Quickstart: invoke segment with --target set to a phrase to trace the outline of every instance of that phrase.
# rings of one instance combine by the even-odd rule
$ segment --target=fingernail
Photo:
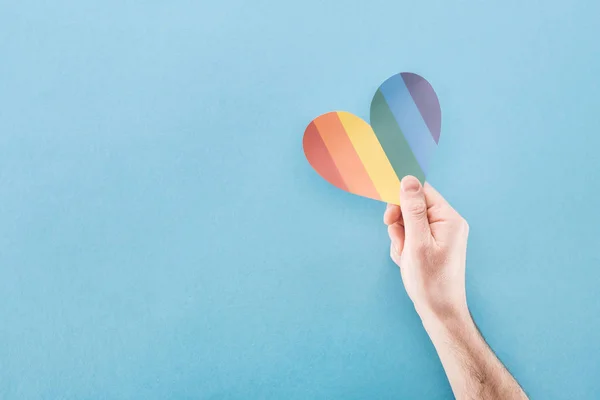
[[[407,176],[402,179],[401,184],[401,190],[405,192],[417,192],[420,188],[421,185],[418,179],[412,176]]]

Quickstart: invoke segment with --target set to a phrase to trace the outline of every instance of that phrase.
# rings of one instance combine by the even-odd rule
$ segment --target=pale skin
[[[448,378],[456,399],[529,399],[522,388],[489,347],[477,329],[468,308],[465,286],[466,251],[469,228],[467,223],[432,186],[426,183],[423,187],[416,178],[409,176],[401,181],[400,206],[388,204],[384,217],[391,242],[391,258],[400,268],[402,279],[407,292],[438,354]]]

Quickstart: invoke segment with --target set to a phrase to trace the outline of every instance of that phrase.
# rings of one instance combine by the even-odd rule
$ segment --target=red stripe
[[[303,139],[303,147],[306,158],[314,169],[326,180],[335,186],[343,190],[348,191],[348,188],[341,176],[337,167],[334,162],[313,121],[308,126],[305,131]]]

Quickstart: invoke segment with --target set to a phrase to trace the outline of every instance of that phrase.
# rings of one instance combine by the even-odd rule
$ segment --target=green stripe
[[[419,179],[421,182],[425,182],[425,176],[410,148],[387,103],[381,91],[378,89],[372,101],[370,111],[370,117],[371,125],[383,149],[399,179],[407,175],[412,175]]]

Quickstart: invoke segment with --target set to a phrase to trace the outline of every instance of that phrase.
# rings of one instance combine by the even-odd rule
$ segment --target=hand
[[[407,176],[401,181],[400,206],[388,204],[384,217],[391,242],[391,258],[400,268],[405,288],[415,307],[422,319],[432,317],[437,319],[448,316],[457,317],[469,316],[467,307],[465,283],[466,248],[469,227],[467,223],[445,200],[434,188],[426,183],[423,187],[415,177]]]
[[[456,398],[461,399],[527,399],[527,395],[485,342],[470,315],[467,305],[465,283],[466,250],[468,234],[468,224],[443,198],[438,192],[429,185],[422,186],[416,178],[408,176],[401,181],[400,206],[388,205],[384,216],[391,242],[391,258],[399,265],[405,287],[441,360]]]

